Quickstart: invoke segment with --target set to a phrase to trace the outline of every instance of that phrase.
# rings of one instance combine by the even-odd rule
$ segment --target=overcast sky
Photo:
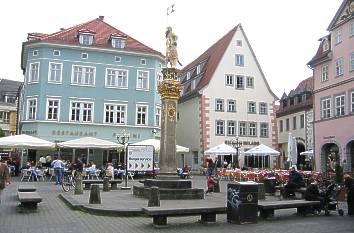
[[[326,30],[343,0],[206,0],[103,0],[99,1],[69,0],[54,1],[44,0],[23,1],[17,0],[3,1],[0,11],[1,32],[0,37],[0,78],[23,81],[23,75],[20,67],[21,45],[26,40],[28,32],[54,33],[63,27],[67,28],[96,18],[101,15],[105,16],[106,22],[150,47],[163,53],[165,41],[164,35],[166,25],[171,23],[179,38],[178,43],[179,59],[183,65],[187,65],[235,26],[241,23],[272,90],[279,98],[285,90],[286,93],[295,88],[300,81],[311,76],[313,72],[306,65],[316,52],[319,44],[318,39],[328,34]],[[175,2],[175,11],[168,19],[166,15],[166,8]]]

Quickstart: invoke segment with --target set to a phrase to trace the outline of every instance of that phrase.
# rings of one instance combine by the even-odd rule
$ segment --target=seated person
[[[188,165],[185,165],[182,170],[182,178],[184,179],[189,177],[190,170]]]
[[[310,184],[306,187],[305,196],[305,200],[312,201],[320,201],[320,206],[316,209],[319,213],[324,207],[324,198],[320,193],[320,192],[317,181],[310,179]]]
[[[290,169],[288,180],[284,190],[284,197],[296,196],[295,195],[294,191],[299,188],[301,187],[305,187],[305,184],[302,175],[297,171],[296,170],[296,166],[292,166]]]
[[[114,178],[114,168],[112,163],[108,163],[107,165],[106,172],[106,176],[111,177],[113,180]]]

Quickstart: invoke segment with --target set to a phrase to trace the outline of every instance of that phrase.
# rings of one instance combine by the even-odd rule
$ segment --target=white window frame
[[[242,54],[235,54],[235,65],[238,66],[244,66],[244,55]]]
[[[81,53],[81,59],[88,59],[88,53]]]
[[[218,136],[224,136],[225,134],[225,121],[223,120],[216,120],[215,123],[215,135]]]
[[[38,83],[39,81],[39,76],[40,66],[40,62],[33,62],[35,63],[30,63],[29,66],[29,72],[28,79],[28,83]],[[37,65],[36,70],[35,68],[36,73],[34,75],[33,72],[34,71],[32,67],[33,66],[36,65]]]
[[[234,85],[234,75],[230,74],[225,74],[225,86],[229,86],[233,87]]]
[[[215,111],[220,112],[224,111],[224,99],[219,98],[215,100]]]
[[[140,126],[144,126],[148,125],[148,105],[146,104],[137,104],[136,107],[136,113],[135,120],[135,124]],[[141,114],[145,115],[145,122],[142,122],[143,121],[143,117],[141,117],[141,121],[140,123],[139,120],[138,115]],[[145,108],[145,111],[142,111],[138,109],[141,108]]]
[[[354,20],[352,20],[349,24],[349,37],[350,37],[354,36]]]
[[[71,83],[71,85],[88,86],[95,86],[95,85],[96,67],[90,66],[72,65]],[[92,84],[88,84],[84,82],[86,73],[87,73],[87,69],[93,69]],[[80,76],[81,81],[78,80],[74,82],[75,76],[75,68],[80,68],[82,69],[81,74],[81,78]]]
[[[228,120],[227,123],[227,135],[230,136],[236,136],[237,128],[237,122],[232,120]],[[232,124],[234,125],[231,125]]]
[[[300,116],[300,126],[301,130],[303,128],[305,128],[305,116],[306,115],[302,114]]]
[[[113,48],[124,48],[126,43],[126,40],[122,38],[116,38],[112,37],[111,40],[111,44]]]
[[[254,77],[250,76],[247,76],[246,79],[246,87],[249,88],[254,88]]]
[[[328,80],[328,65],[323,65],[321,68],[321,82],[329,81]]]
[[[94,102],[90,101],[78,100],[71,100],[70,103],[69,120],[70,122],[87,123],[93,123],[94,121]],[[75,108],[75,109],[79,110],[79,120],[76,120],[76,117],[75,117],[74,121],[72,118],[73,114],[72,115],[73,109],[73,103],[77,103],[79,104],[78,109],[76,105]],[[91,119],[89,120],[84,120],[84,111],[88,111],[86,110],[90,110]],[[91,108],[85,108],[84,104],[91,104]],[[86,113],[86,119],[87,117],[88,113],[87,115]],[[75,115],[76,116],[76,112]]]
[[[140,59],[140,64],[143,65],[147,65],[147,60],[145,59]]]
[[[5,123],[5,124],[9,123],[9,117],[10,113],[7,111],[0,111],[0,123]]]
[[[284,131],[284,129],[283,120],[279,120],[279,131],[280,133]]]
[[[339,76],[343,75],[344,68],[343,65],[343,58],[339,58],[335,60],[335,76]]]
[[[124,125],[127,124],[127,104],[117,103],[104,103],[104,110],[103,123],[106,124]],[[110,122],[110,116],[108,122],[106,116],[108,111],[109,114],[110,113],[112,113],[113,117],[112,115],[113,122]],[[107,106],[112,107],[114,108],[112,109],[107,109]],[[118,116],[120,116],[120,120],[118,122]],[[123,110],[121,109],[124,108]],[[122,115],[123,113],[123,117]]]
[[[32,52],[32,56],[38,56],[39,52],[38,50],[33,50]]]
[[[94,35],[89,33],[80,33],[79,38],[79,43],[82,45],[92,45],[93,43]]]
[[[155,121],[155,126],[161,127],[161,106],[156,106]]]
[[[231,100],[231,99],[227,101],[227,111],[230,112],[236,112],[236,100]]]
[[[121,57],[119,56],[115,56],[115,62],[121,62]]]
[[[60,117],[60,99],[56,98],[47,98],[46,105],[46,120],[51,121],[59,121]],[[57,118],[55,120],[54,118],[50,119],[49,116],[50,109],[52,109],[52,117],[54,114],[53,115],[53,110],[57,109],[56,110],[56,114]],[[56,100],[58,104],[57,106],[51,105],[50,107],[49,102],[51,101],[55,102]]]
[[[27,98],[27,107],[26,116],[26,120],[36,120],[37,118],[38,101],[38,99],[36,98]],[[35,104],[34,105],[29,102],[34,101],[35,101]]]
[[[344,116],[345,114],[345,95],[343,94],[344,95],[339,95],[335,96],[335,100],[334,98],[335,104],[335,116]]]
[[[335,31],[335,44],[338,44],[342,42],[342,34],[341,29],[339,29]]]
[[[292,119],[293,125],[292,129],[293,127],[293,130],[295,130],[297,129],[297,117],[295,116],[293,116],[293,121]]]
[[[257,113],[256,106],[256,102],[252,101],[248,101],[248,113],[252,113],[253,114]]]
[[[200,74],[201,70],[201,66],[199,63],[196,68],[196,73],[197,75]]]
[[[139,70],[137,70],[136,88],[136,90],[150,91],[149,90],[149,71]],[[142,74],[146,74],[146,76],[142,76]],[[144,87],[144,82],[146,85],[146,87]]]
[[[161,72],[157,72],[156,77],[156,90],[158,93],[158,88],[159,84],[163,81],[163,74]]]
[[[241,136],[247,136],[247,122],[241,121],[243,122],[239,122],[238,125],[238,135]]]
[[[259,114],[266,115],[268,114],[268,108],[267,103],[263,102],[260,102],[259,105]]]
[[[248,122],[248,136],[251,137],[257,137],[257,123],[255,122]]]
[[[350,63],[349,67],[349,71],[354,71],[354,53],[353,51],[350,55],[350,56],[349,62],[350,60],[349,64]]]
[[[327,119],[331,117],[331,99],[332,98],[329,97],[321,99],[321,118],[323,119]]]
[[[129,78],[128,77],[128,70],[118,69],[110,68],[106,68],[105,77],[105,87],[108,88],[129,89],[128,88],[128,82]]]
[[[236,40],[236,46],[241,47],[242,47],[242,40]]]
[[[48,83],[62,83],[62,78],[63,64],[61,63],[49,62],[48,73]],[[55,79],[53,81],[52,76],[52,65],[58,65],[60,66],[60,70],[56,69],[55,75]],[[59,75],[57,74],[58,70],[60,72]],[[57,77],[58,76],[60,77]]]
[[[323,47],[322,45],[323,51],[324,52],[325,52],[329,50],[329,43],[327,39],[326,38],[323,42]]]
[[[260,125],[260,137],[265,138],[269,138],[269,124],[265,122],[261,122]]]
[[[53,50],[53,56],[60,56],[60,50]],[[57,54],[56,55],[56,53],[57,53]]]

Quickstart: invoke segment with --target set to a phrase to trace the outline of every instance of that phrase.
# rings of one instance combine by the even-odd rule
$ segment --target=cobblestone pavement
[[[191,233],[196,232],[248,232],[246,233],[259,232],[306,233],[306,232],[321,233],[354,233],[354,218],[346,216],[338,216],[337,212],[332,212],[331,216],[314,216],[300,217],[293,214],[297,211],[293,209],[276,211],[274,220],[259,220],[257,224],[238,225],[226,223],[226,215],[218,215],[218,219],[216,224],[204,225],[197,223],[199,217],[195,216],[189,217],[174,217],[168,218],[168,228],[157,229],[152,226],[152,219],[148,217],[122,217],[98,216],[78,211],[71,210],[58,198],[58,194],[63,193],[60,187],[48,182],[39,182],[31,183],[36,186],[39,193],[43,198],[43,202],[39,204],[38,210],[34,212],[24,211],[17,207],[18,203],[16,195],[19,182],[15,181],[4,190],[0,207],[0,233],[68,233],[75,232],[80,233],[131,232],[135,233],[144,232],[187,232]],[[193,186],[206,188],[205,178],[200,176],[193,176]],[[126,204],[123,208],[128,208],[136,202],[132,199],[121,202]],[[213,194],[207,196],[206,201],[220,198],[224,193],[220,193],[218,198]],[[221,189],[225,190],[227,181],[221,181]],[[137,203],[148,202],[145,200],[136,199]],[[120,191],[115,191],[119,200]],[[108,202],[103,195],[103,202]],[[342,203],[343,208],[346,209],[346,204]],[[173,201],[168,205],[179,202]]]

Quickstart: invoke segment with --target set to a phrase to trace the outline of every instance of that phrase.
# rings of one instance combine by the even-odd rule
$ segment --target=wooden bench
[[[21,204],[21,206],[26,208],[35,209],[37,208],[37,204],[41,202],[42,201],[42,197],[36,192],[18,192],[18,199]]]
[[[84,188],[85,190],[89,190],[91,188],[91,184],[103,184],[103,180],[82,180],[83,185],[84,183]],[[111,186],[111,190],[117,190],[118,188],[118,184],[122,183],[122,180],[120,179],[115,179],[113,180],[109,180],[110,186]]]
[[[144,213],[151,217],[153,217],[153,225],[159,227],[168,225],[167,224],[167,217],[187,216],[196,215],[201,215],[200,223],[215,223],[216,221],[216,214],[222,214],[226,213],[226,207],[193,207],[189,208],[185,207],[181,208],[177,208],[155,207],[146,207],[142,209]]]
[[[320,201],[316,201],[296,200],[283,200],[281,201],[259,201],[258,204],[258,209],[260,212],[260,216],[263,218],[274,217],[274,211],[277,209],[282,209],[297,208],[297,214],[300,215],[304,216],[309,212],[308,210],[314,207],[318,207],[320,205]]]
[[[19,185],[18,187],[18,191],[21,192],[34,192],[36,191],[36,187],[33,185]]]

